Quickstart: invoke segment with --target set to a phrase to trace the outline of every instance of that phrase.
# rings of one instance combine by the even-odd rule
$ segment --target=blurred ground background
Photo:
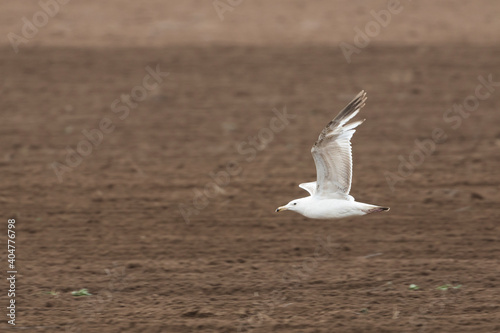
[[[481,77],[500,82],[500,4],[495,1],[400,1],[399,13],[347,62],[338,43],[354,44],[356,26],[363,30],[374,18],[370,11],[388,10],[387,1],[235,1],[221,19],[212,1],[91,1],[63,3],[29,38],[23,35],[23,16],[31,21],[43,8],[36,2],[3,1],[0,15],[1,169],[0,204],[5,218],[16,217],[18,281],[16,329],[2,321],[0,329],[30,332],[410,332],[500,332],[499,238],[500,85],[480,89],[491,94],[469,112],[448,111],[474,97]],[[307,193],[296,186],[316,177],[309,150],[323,126],[361,89],[368,91],[368,102],[361,116],[367,120],[353,138],[354,174],[352,194],[358,200],[392,207],[389,213],[335,221],[314,221],[292,213],[274,214],[274,208]],[[53,170],[54,161],[66,166],[66,147],[76,150],[85,137],[82,131],[97,129],[102,118],[110,119],[115,127],[77,166],[68,168],[60,183]],[[428,142],[437,128],[447,136],[435,145],[435,152],[407,171],[399,164],[419,154],[414,141]],[[137,104],[128,97],[149,73],[147,67],[170,73]],[[269,134],[270,121],[285,108],[294,118],[280,131]],[[226,170],[230,162],[235,173],[213,192],[213,174]],[[8,39],[13,34],[26,38],[15,51]],[[86,288],[94,295],[74,298],[70,291]],[[385,177],[399,176],[399,182],[391,187]],[[448,284],[462,287],[443,291],[435,288]],[[113,113],[113,104],[118,98],[121,111]],[[8,303],[5,291],[0,296],[3,307]],[[421,287],[416,292],[407,288],[411,283]],[[1,247],[5,249],[6,236],[0,238]]]

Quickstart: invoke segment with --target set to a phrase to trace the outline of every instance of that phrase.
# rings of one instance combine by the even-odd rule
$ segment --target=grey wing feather
[[[320,134],[318,139],[311,150],[316,167],[317,175],[317,185],[315,194],[324,197],[350,199],[349,192],[351,187],[352,173],[352,160],[351,145],[350,141],[356,129],[364,120],[353,122],[347,125],[347,122],[353,118],[365,104],[366,98],[366,93],[362,90],[323,130]]]
[[[317,186],[316,181],[312,181],[314,182],[311,182],[299,184],[299,187],[307,191],[308,191],[311,196],[315,194],[316,188]]]

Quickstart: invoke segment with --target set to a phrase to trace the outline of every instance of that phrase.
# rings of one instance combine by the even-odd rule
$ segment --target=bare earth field
[[[6,226],[0,234],[3,282],[0,292],[1,332],[462,332],[500,332],[500,86],[499,3],[495,1],[402,1],[404,10],[347,64],[337,43],[353,43],[354,28],[373,20],[369,10],[387,8],[386,1],[318,1],[314,7],[303,1],[247,1],[227,12],[222,22],[210,2],[136,1],[92,1],[67,3],[31,40],[20,45],[17,55],[5,37],[11,32],[20,33],[23,15],[29,18],[41,8],[36,2],[6,2],[0,14],[0,182],[1,219],[16,218],[16,326],[8,325]],[[310,220],[291,212],[275,213],[275,208],[306,194],[297,184],[316,179],[310,149],[322,128],[363,88],[368,94],[368,103],[358,117],[367,119],[353,137],[354,173],[352,195],[359,201],[392,207],[390,212],[334,221]],[[91,296],[72,296],[73,291],[87,288]]]
[[[275,332],[490,332],[500,330],[498,167],[500,138],[499,87],[455,129],[442,118],[446,111],[475,92],[479,76],[500,78],[499,48],[450,46],[446,47],[377,47],[364,50],[353,67],[339,53],[327,47],[178,47],[154,49],[113,49],[105,50],[36,48],[15,57],[7,48],[0,52],[3,65],[1,195],[4,212],[17,218],[19,276],[17,328],[45,332],[231,332],[236,331]],[[358,200],[391,206],[391,212],[331,222],[308,220],[292,213],[274,214],[274,208],[304,194],[297,183],[314,180],[315,172],[309,149],[323,125],[362,88],[368,91],[369,101],[362,114],[367,119],[354,137],[354,171],[353,194]],[[60,184],[51,166],[52,162],[66,163],[66,146],[74,148],[85,138],[81,131],[96,129],[102,117],[111,119],[116,128],[78,166],[65,173]],[[141,83],[148,70],[157,66],[170,75],[122,120],[111,109],[112,102]],[[428,142],[435,128],[441,128],[448,138],[392,188],[385,179],[388,172],[398,176],[399,155],[408,160],[415,149],[415,139]],[[286,107],[290,120],[283,130],[269,133],[270,121]],[[225,170],[232,162],[232,176],[215,189],[210,174]],[[74,298],[70,292],[86,287],[94,296]],[[435,288],[444,284],[463,285],[459,288],[441,292]],[[193,212],[186,224],[178,206]],[[208,188],[209,197],[194,196]],[[408,290],[409,284],[418,284],[419,291]],[[2,330],[11,327],[3,321]]]

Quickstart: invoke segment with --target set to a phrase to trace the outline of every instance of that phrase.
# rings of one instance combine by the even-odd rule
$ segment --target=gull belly
[[[354,201],[350,201],[338,199],[317,199],[313,197],[309,201],[303,212],[303,215],[309,218],[316,219],[337,219],[354,216],[360,216],[368,214],[369,212],[377,206],[366,204]]]

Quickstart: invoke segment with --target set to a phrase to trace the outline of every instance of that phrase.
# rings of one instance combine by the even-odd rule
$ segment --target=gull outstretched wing
[[[299,187],[307,191],[311,196],[314,195],[316,191],[317,185],[316,181],[312,181],[314,182],[311,182],[299,184]]]
[[[347,122],[353,118],[365,104],[366,98],[366,93],[362,90],[323,130],[320,134],[318,139],[311,150],[316,167],[317,175],[317,183],[314,195],[324,197],[350,199],[349,192],[351,187],[352,173],[352,166],[351,139],[357,126],[361,124],[364,120],[353,122],[347,125]]]

